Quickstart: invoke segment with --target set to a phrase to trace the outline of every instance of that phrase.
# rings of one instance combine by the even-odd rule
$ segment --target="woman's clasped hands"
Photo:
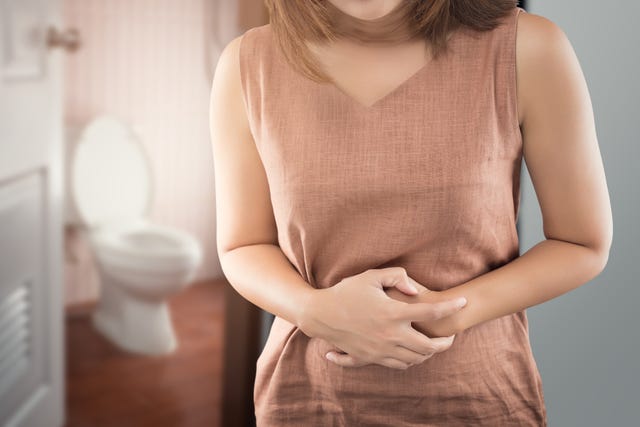
[[[331,343],[346,354],[330,351],[326,357],[334,363],[347,367],[358,367],[373,363],[396,369],[406,369],[413,365],[421,363],[435,354],[447,350],[453,343],[455,335],[440,337],[430,337],[412,327],[412,322],[419,322],[428,324],[456,313],[464,307],[466,300],[460,297],[432,302],[417,302],[409,303],[390,298],[384,288],[391,288],[413,297],[423,292],[437,292],[425,288],[409,277],[403,267],[389,267],[381,269],[370,269],[362,273],[345,278],[333,286],[315,290],[304,308],[300,329],[309,337],[319,337]]]

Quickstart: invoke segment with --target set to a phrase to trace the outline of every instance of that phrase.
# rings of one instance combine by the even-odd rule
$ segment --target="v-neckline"
[[[349,104],[360,110],[367,112],[375,109],[389,99],[390,99],[397,93],[403,90],[405,87],[410,85],[412,81],[416,79],[433,63],[433,59],[431,59],[414,72],[408,77],[402,81],[389,91],[368,105],[365,104],[360,101],[333,82],[327,82],[327,85],[345,101]]]
[[[348,93],[332,81],[324,83],[345,102],[356,110],[366,113],[373,112],[392,99],[398,94],[403,91],[423,74],[428,69],[437,66],[441,58],[435,59],[432,57],[423,65],[385,94],[377,99],[371,104],[364,104],[353,96]],[[446,43],[451,43],[461,28],[457,28],[452,32]]]

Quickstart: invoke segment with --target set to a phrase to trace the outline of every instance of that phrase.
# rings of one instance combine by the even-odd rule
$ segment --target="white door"
[[[48,48],[48,27],[61,28],[58,0],[0,0],[0,427],[61,427],[64,418],[63,365],[62,209],[63,203],[62,157],[61,58],[64,50]]]

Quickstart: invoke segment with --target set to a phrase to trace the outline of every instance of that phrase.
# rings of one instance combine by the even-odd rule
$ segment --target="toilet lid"
[[[90,227],[110,222],[117,222],[141,218],[146,212],[150,202],[151,186],[149,164],[142,145],[130,127],[113,117],[102,116],[95,119],[84,129],[76,146],[72,163],[71,190],[81,220]]]

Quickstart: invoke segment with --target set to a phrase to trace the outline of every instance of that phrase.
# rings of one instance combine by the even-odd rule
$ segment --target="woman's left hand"
[[[408,303],[427,302],[438,302],[449,299],[442,291],[431,290],[409,277],[410,281],[417,289],[418,293],[414,295],[410,295],[406,294],[394,287],[385,289],[385,293],[391,298],[397,300]],[[420,332],[431,338],[438,337],[446,337],[457,333],[458,329],[453,316],[447,316],[445,317],[427,322],[423,321],[416,321],[412,322],[412,326]],[[357,359],[338,348],[335,348],[329,352],[338,356],[334,363],[342,366],[359,367],[367,365],[369,363]]]

